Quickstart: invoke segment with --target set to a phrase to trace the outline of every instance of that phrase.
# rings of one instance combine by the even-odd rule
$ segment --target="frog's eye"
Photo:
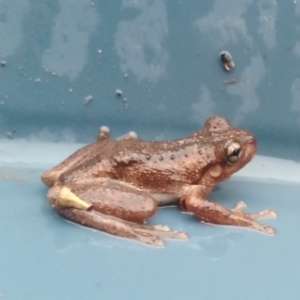
[[[237,142],[232,142],[228,147],[226,152],[227,160],[232,163],[236,162],[240,156],[241,148],[240,144],[236,143]]]

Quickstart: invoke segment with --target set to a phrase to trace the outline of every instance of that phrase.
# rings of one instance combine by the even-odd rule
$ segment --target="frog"
[[[270,209],[252,213],[244,211],[246,206],[244,202],[240,201],[231,210],[207,198],[210,193],[217,184],[228,179],[232,175],[249,163],[256,153],[257,143],[255,136],[248,130],[235,127],[225,118],[217,114],[207,119],[203,127],[197,131],[182,138],[165,141],[145,140],[139,138],[135,132],[130,132],[116,139],[110,138],[110,129],[106,126],[101,127],[95,141],[82,147],[56,166],[42,173],[41,180],[48,188],[47,197],[50,204],[59,215],[75,223],[121,237],[156,246],[164,246],[166,239],[188,240],[188,234],[182,231],[172,230],[167,226],[161,225],[150,225],[146,222],[155,214],[160,207],[171,205],[176,205],[183,213],[190,214],[203,223],[238,226],[255,230],[270,235],[275,235],[274,227],[259,223],[257,219],[275,217],[277,213]]]

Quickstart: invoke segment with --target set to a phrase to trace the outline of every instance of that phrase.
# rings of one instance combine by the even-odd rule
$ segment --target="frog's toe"
[[[260,224],[255,222],[253,222],[252,226],[249,227],[252,228],[268,235],[275,235],[276,232],[274,228],[270,226],[264,224]]]
[[[166,232],[170,231],[170,227],[169,227],[165,225],[156,225],[152,226],[156,229],[158,229],[160,231],[165,231]]]
[[[261,211],[256,213],[244,213],[246,216],[247,217],[252,219],[253,220],[261,219],[266,218],[276,218],[277,216],[276,212],[273,210],[263,210],[265,211]]]
[[[150,245],[163,247],[165,244],[163,239],[159,236],[155,234],[149,232],[141,231],[135,231],[135,237],[134,239],[138,240],[140,242],[145,243]]]
[[[168,226],[160,225],[153,225],[155,226],[139,224],[134,223],[130,223],[131,227],[135,229],[134,230],[138,232],[151,233],[157,235],[162,238],[165,239],[171,239],[186,240],[188,239],[188,235],[184,232],[171,230]]]
[[[167,231],[159,229],[155,229],[157,230],[154,230],[155,234],[161,237],[161,238],[168,239],[186,240],[188,239],[188,235],[184,232],[178,231],[173,231],[169,230]]]
[[[244,213],[244,211],[247,206],[243,201],[241,201],[236,204],[236,205],[231,211],[235,213],[241,213],[245,215],[247,217],[253,220],[261,219],[266,218],[275,218],[277,215],[275,211],[270,209],[271,210],[266,210],[258,212],[252,213]]]
[[[247,206],[245,202],[241,201],[240,200],[232,210],[234,212],[242,213]]]
[[[235,212],[236,213],[249,220],[250,222],[251,223],[247,226],[255,230],[257,230],[268,235],[274,235],[276,232],[274,228],[270,226],[263,224],[257,223],[256,220],[263,218],[272,218],[276,217],[276,212],[272,210],[266,210],[255,213],[242,213],[243,208],[242,207],[241,205],[238,209],[238,206],[238,205],[234,208],[237,208]]]
[[[98,136],[97,137],[97,141],[99,141],[106,140],[109,136],[110,132],[110,128],[107,126],[102,126],[99,130]]]
[[[253,219],[270,218],[276,218],[277,216],[276,212],[273,210],[266,210],[256,213],[252,213],[250,214]]]
[[[137,140],[138,138],[138,136],[136,132],[132,131],[131,131],[126,134],[116,139],[117,140],[126,140],[128,139],[133,140]]]
[[[177,231],[172,231],[166,226],[160,226],[162,225],[155,226],[151,226],[135,224],[130,224],[130,226],[134,233],[134,239],[135,239],[141,242],[155,246],[164,246],[164,239],[171,239],[186,240],[188,237],[186,233]],[[130,223],[125,223],[128,224]]]

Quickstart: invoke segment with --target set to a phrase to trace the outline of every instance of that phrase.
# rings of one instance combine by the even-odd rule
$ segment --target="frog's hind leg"
[[[162,246],[165,238],[186,239],[187,237],[185,233],[176,231],[172,231],[166,226],[150,226],[142,224],[138,224],[150,217],[156,212],[157,205],[150,195],[137,190],[133,187],[121,184],[112,180],[106,181],[78,183],[68,187],[61,187],[57,186],[50,189],[48,193],[48,197],[50,202],[57,212],[71,221],[116,235],[133,239],[149,244],[158,246]]]
[[[133,239],[138,241],[144,243],[156,246],[164,246],[164,238],[183,239],[188,238],[184,232],[171,231],[167,228],[161,228],[157,227],[138,224],[131,222],[125,221],[116,217],[110,216],[99,212],[94,210],[88,211],[84,210],[72,209],[66,209],[60,212],[63,216],[72,221],[88,227],[103,231],[117,236]]]

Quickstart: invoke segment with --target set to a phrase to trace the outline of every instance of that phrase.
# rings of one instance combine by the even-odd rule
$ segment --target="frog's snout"
[[[248,162],[252,159],[256,152],[257,146],[257,141],[254,135],[251,134],[247,136],[247,140],[244,146],[245,149],[244,154],[244,159]]]

